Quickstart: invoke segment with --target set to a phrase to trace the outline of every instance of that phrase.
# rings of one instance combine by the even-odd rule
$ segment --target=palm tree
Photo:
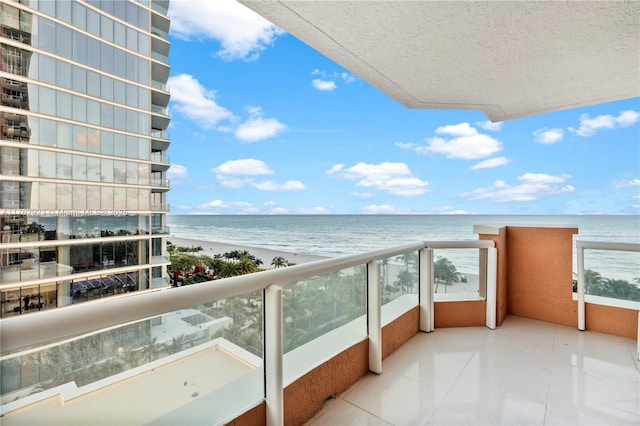
[[[281,256],[277,256],[272,259],[271,266],[275,268],[278,268],[287,266],[287,262],[285,258]]]
[[[241,275],[241,271],[239,262],[234,261],[223,261],[221,268],[218,273],[221,277],[226,278]]]
[[[240,258],[238,262],[237,262],[239,266],[240,274],[247,274],[257,272],[258,269],[255,263],[250,258],[246,257],[241,257],[243,258]]]
[[[144,355],[144,359],[150,362],[157,359],[159,353],[163,350],[164,346],[163,344],[158,344],[156,336],[150,340],[148,344],[144,346],[143,351]]]
[[[446,258],[440,257],[434,264],[434,277],[436,281],[436,292],[437,292],[439,283],[443,282],[447,285],[451,285],[451,283],[459,281],[460,273],[458,273],[454,265]],[[445,291],[446,293],[446,286]]]

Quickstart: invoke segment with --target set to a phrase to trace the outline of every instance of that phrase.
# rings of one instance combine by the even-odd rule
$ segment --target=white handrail
[[[330,258],[284,268],[276,269],[177,288],[167,288],[115,296],[102,300],[91,301],[21,316],[7,318],[0,320],[0,349],[5,353],[99,330],[123,325],[192,306],[262,290],[273,284],[285,284],[395,256],[427,247],[448,248],[487,248],[494,247],[493,241],[487,240],[477,241],[428,241],[335,258]]]

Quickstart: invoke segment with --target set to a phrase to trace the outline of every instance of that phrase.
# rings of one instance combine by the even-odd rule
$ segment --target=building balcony
[[[153,227],[152,230],[152,235],[166,235],[170,234],[170,227]]]
[[[351,424],[638,424],[640,420],[640,385],[638,333],[640,302],[627,301],[627,308],[596,302],[583,295],[585,275],[578,270],[577,301],[572,294],[573,228],[477,228],[480,241],[429,241],[182,287],[150,291],[2,320],[2,425],[37,424],[52,418],[67,424],[89,421],[96,424],[225,424],[235,420],[240,424],[294,425]],[[451,249],[477,252],[477,275],[458,286],[438,270],[439,257]],[[640,244],[587,246],[578,243],[576,250],[604,249],[639,252]],[[143,403],[152,397],[155,404]]]
[[[168,204],[159,203],[155,203],[151,205],[151,209],[152,211],[156,211],[169,212],[170,210],[170,205]]]
[[[170,180],[166,179],[158,178],[152,178],[151,181],[151,186],[164,190],[169,190],[170,186]]]

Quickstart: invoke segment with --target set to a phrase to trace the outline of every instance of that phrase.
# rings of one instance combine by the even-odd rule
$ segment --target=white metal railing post
[[[376,261],[367,262],[367,320],[369,343],[369,370],[378,374],[382,373],[382,337],[381,314],[381,281],[380,264]]]
[[[497,295],[497,250],[494,246],[488,249],[486,260],[487,263],[486,268],[486,326],[491,329],[496,329]]]
[[[264,348],[265,386],[266,414],[266,426],[282,426],[284,422],[283,379],[283,331],[282,288],[275,285],[269,285],[264,292]]]
[[[419,249],[419,294],[420,306],[419,325],[420,331],[427,332],[432,332],[434,329],[434,320],[433,312],[434,306],[433,283],[433,250],[430,248]]]
[[[584,248],[579,241],[576,242],[577,258],[577,292],[578,304],[577,308],[578,314],[578,329],[583,331],[586,329],[585,318],[585,282],[584,259]]]
[[[637,359],[640,360],[640,310],[638,313],[638,325],[637,342]]]

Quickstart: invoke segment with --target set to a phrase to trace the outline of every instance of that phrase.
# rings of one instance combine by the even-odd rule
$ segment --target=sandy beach
[[[250,253],[263,261],[263,267],[270,268],[271,262],[274,257],[281,256],[286,260],[293,263],[298,264],[306,263],[327,258],[323,256],[300,253],[294,253],[253,246],[239,245],[227,243],[183,238],[171,236],[168,240],[176,246],[189,247],[193,247],[202,246],[203,250],[194,254],[214,256],[214,255],[236,250],[248,250]],[[464,273],[468,282],[461,282],[453,283],[446,287],[442,284],[438,286],[438,293],[477,293],[479,278],[477,274],[468,273]]]
[[[235,250],[248,250],[250,253],[263,261],[264,267],[269,268],[273,257],[281,256],[286,260],[292,263],[300,264],[327,258],[322,256],[300,253],[293,253],[258,247],[236,245],[227,243],[181,238],[172,236],[167,239],[175,245],[185,247],[198,246],[202,246],[203,251],[197,254],[212,256]]]

